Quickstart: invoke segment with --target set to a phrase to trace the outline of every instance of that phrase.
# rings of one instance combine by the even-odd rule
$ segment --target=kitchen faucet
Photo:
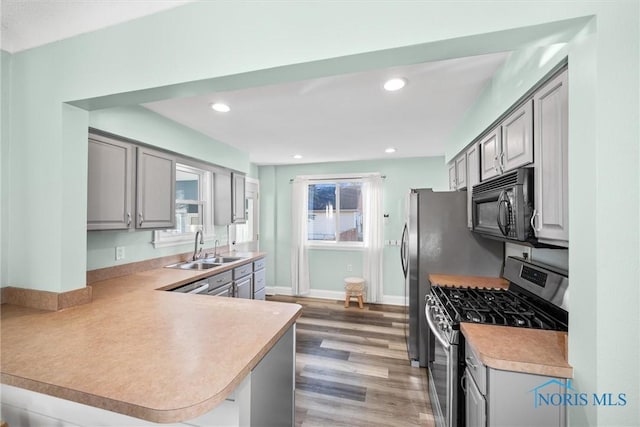
[[[200,245],[203,245],[204,243],[202,232],[203,231],[199,230],[196,233],[195,238],[194,253],[192,257],[192,261],[195,261],[201,257],[202,252],[202,248],[201,246],[199,252],[198,250],[198,236],[200,236],[200,242],[199,240]]]
[[[215,240],[214,245],[214,255],[213,253],[214,258],[218,256],[217,253],[217,249],[219,242],[219,240]]]

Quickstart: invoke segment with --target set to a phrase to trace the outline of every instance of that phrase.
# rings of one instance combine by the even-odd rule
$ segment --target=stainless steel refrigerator
[[[403,271],[405,276],[405,291],[409,298],[409,319],[408,350],[412,364],[426,367],[433,356],[432,337],[425,318],[425,298],[430,289],[429,274],[442,274],[497,277],[501,276],[504,254],[504,244],[499,241],[484,238],[470,231],[467,226],[467,191],[445,192],[436,192],[431,189],[414,189],[410,191],[407,203],[406,222],[400,247]]]

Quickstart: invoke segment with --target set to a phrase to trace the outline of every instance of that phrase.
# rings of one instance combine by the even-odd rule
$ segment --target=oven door
[[[449,343],[437,325],[440,319],[436,313],[438,309],[427,305],[425,311],[427,322],[435,338],[434,353],[434,360],[429,363],[429,378],[432,406],[437,427],[456,427],[458,422],[457,417],[458,395],[457,391],[458,363],[458,345]]]

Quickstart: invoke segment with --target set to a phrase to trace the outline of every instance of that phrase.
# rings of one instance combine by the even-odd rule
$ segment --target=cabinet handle
[[[139,226],[142,226],[143,222],[143,213],[141,212],[139,212]]]
[[[477,369],[477,364],[476,366],[473,362],[474,360],[472,358],[468,357],[465,358],[467,366],[471,367],[473,369]]]
[[[498,156],[497,154],[494,158],[494,169],[496,172],[496,173],[500,174],[500,171],[498,165]]]
[[[465,395],[467,391],[466,388],[466,377],[467,379],[466,373],[461,377],[460,381],[460,385],[462,389],[465,393]]]
[[[131,218],[131,213],[129,212],[127,212],[127,226],[128,228],[131,224],[132,216]]]
[[[505,155],[504,151],[500,153],[499,160],[499,165],[502,173],[505,169],[504,161],[504,157]]]
[[[537,216],[539,216],[539,212],[536,212],[538,211],[534,209],[531,217],[530,222],[531,227],[534,231],[536,233],[540,231],[540,229],[536,227],[535,222],[536,215]]]

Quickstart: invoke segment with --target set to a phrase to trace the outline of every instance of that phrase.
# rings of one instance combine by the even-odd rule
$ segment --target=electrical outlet
[[[114,249],[116,249],[115,258],[117,260],[121,260],[125,258],[125,247],[119,246]]]
[[[353,271],[353,269],[352,264],[348,264],[347,267],[347,271],[349,272]]]

